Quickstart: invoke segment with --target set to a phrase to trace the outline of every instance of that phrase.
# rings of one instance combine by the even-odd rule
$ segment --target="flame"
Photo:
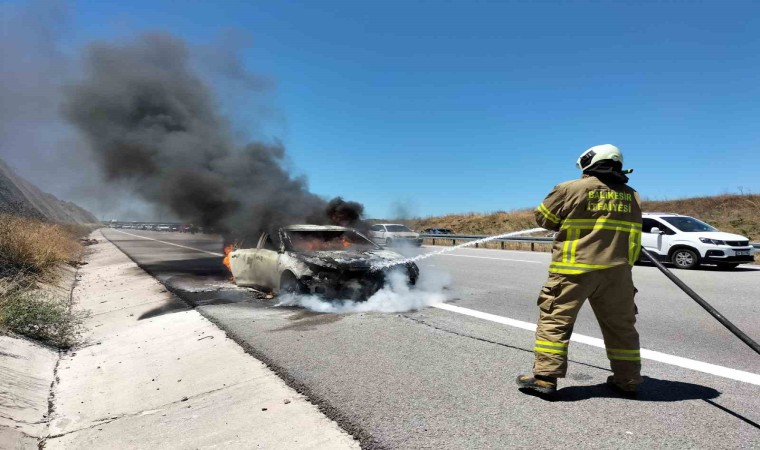
[[[227,267],[231,274],[230,255],[231,252],[234,248],[234,244],[230,244],[224,247],[224,253],[225,255],[223,259],[223,264]]]
[[[337,250],[341,248],[345,249],[350,247],[354,244],[350,240],[344,237],[327,241],[316,239],[306,240],[302,241],[297,245],[305,251],[320,251],[325,250],[329,251],[333,250]]]

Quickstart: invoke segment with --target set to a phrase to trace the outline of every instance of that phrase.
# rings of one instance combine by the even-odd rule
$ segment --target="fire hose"
[[[654,256],[642,246],[641,250],[644,255],[666,276],[703,308],[725,327],[757,353],[760,354],[760,345],[749,337],[725,317],[669,270]]]

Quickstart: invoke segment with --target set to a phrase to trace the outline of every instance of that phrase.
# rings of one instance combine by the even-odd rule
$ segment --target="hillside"
[[[0,159],[0,214],[5,213],[30,218],[65,224],[80,224],[97,222],[96,217],[86,210],[73,203],[60,200],[53,195],[43,192],[31,183],[15,174],[4,162]]]
[[[643,211],[671,212],[693,216],[710,224],[723,231],[735,233],[747,236],[754,242],[760,241],[760,195],[725,195],[658,201],[643,200]],[[417,231],[427,228],[448,228],[459,234],[476,234],[491,235],[536,227],[532,209],[522,209],[508,212],[502,211],[486,214],[471,213],[446,215],[437,217],[417,218],[401,221]]]

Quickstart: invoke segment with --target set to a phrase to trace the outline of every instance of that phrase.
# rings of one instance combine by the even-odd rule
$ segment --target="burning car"
[[[415,285],[420,271],[415,263],[403,263],[404,257],[396,252],[383,249],[363,235],[352,229],[338,226],[294,225],[279,229],[277,237],[266,233],[262,234],[255,248],[225,249],[225,261],[231,272],[237,285],[260,288],[282,293],[309,293],[331,298],[366,299],[382,287],[389,272],[396,270],[404,271],[410,285]],[[388,264],[398,260],[398,265]]]

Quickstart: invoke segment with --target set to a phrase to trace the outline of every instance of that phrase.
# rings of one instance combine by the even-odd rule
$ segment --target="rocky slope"
[[[60,200],[54,196],[42,191],[31,183],[17,175],[0,158],[0,212],[59,223],[72,224],[94,223],[98,221],[93,214],[73,203]]]

